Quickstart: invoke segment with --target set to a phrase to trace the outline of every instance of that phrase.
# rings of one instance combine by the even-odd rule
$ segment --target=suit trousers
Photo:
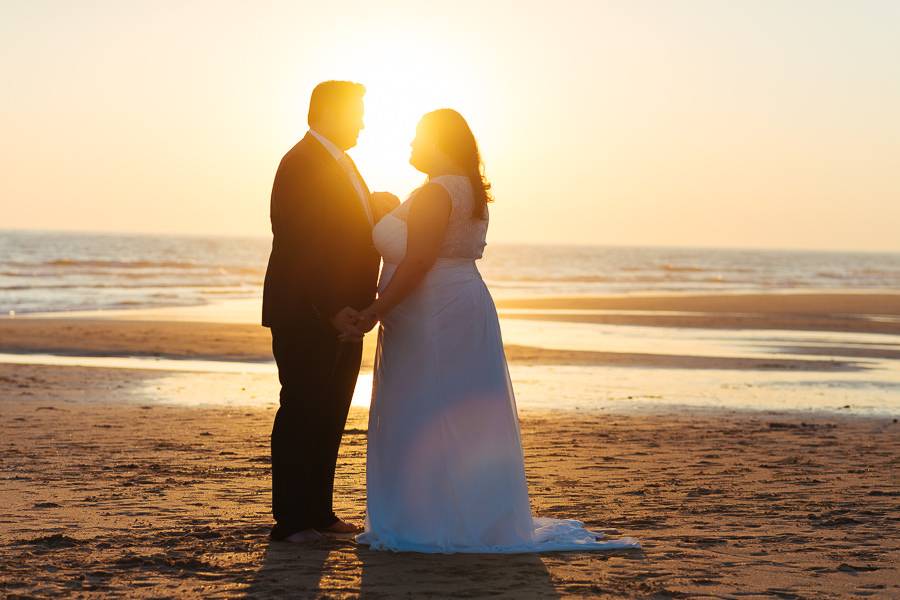
[[[362,342],[343,342],[337,339],[337,334],[325,328],[276,328],[272,327],[272,346],[281,384],[280,405],[275,417],[271,436],[272,500],[273,515],[276,523],[271,532],[272,539],[283,539],[298,531],[311,528],[324,528],[338,521],[332,507],[335,469],[341,440],[360,367]]]

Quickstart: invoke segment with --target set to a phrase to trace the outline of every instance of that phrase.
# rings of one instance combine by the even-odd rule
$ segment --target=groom
[[[366,183],[345,151],[355,146],[363,123],[363,85],[345,81],[326,81],[313,89],[308,114],[309,132],[282,158],[273,183],[270,212],[273,240],[264,286],[262,324],[271,329],[273,352],[281,382],[280,403],[271,433],[273,526],[271,539],[302,542],[321,537],[319,532],[354,533],[361,529],[338,518],[332,507],[334,476],[338,451],[360,365],[363,333],[368,324],[358,322],[357,311],[374,301],[380,258],[372,244],[371,229],[381,207],[374,206]]]

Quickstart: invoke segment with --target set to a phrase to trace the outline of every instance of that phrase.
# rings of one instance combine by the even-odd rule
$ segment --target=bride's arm
[[[407,245],[405,257],[398,267],[385,290],[379,296],[377,300],[362,312],[362,316],[374,320],[386,314],[414,290],[433,265],[438,255],[448,223],[451,210],[451,202],[448,192],[439,184],[430,183],[421,188],[412,199],[407,221]]]

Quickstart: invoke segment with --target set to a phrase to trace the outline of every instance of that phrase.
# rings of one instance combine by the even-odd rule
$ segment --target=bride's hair
[[[485,218],[486,205],[494,200],[490,193],[491,185],[486,178],[476,140],[466,120],[455,110],[444,108],[424,114],[420,122],[421,131],[431,139],[436,147],[460,168],[465,170],[471,182],[475,202],[473,208],[473,218]]]

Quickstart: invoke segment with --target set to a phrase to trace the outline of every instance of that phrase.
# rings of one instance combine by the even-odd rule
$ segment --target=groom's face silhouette
[[[364,106],[362,98],[351,100],[322,112],[311,126],[343,150],[348,150],[356,145],[360,131],[364,128]]]

